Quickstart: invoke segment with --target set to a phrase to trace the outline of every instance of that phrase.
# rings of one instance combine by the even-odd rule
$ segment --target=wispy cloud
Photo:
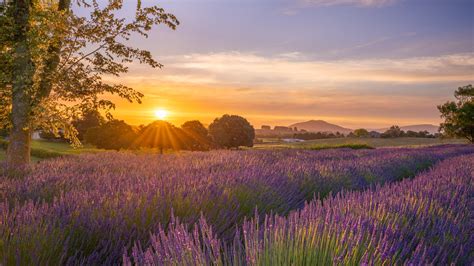
[[[299,53],[290,53],[272,57],[266,57],[250,53],[228,52],[227,53],[195,54],[176,57],[167,59],[172,63],[167,65],[169,69],[165,78],[169,81],[177,81],[202,84],[234,84],[257,86],[286,87],[290,86],[311,87],[316,85],[323,86],[338,84],[342,85],[355,82],[376,83],[430,83],[456,81],[470,81],[474,79],[473,69],[474,65],[474,53],[456,54],[431,57],[420,57],[401,59],[394,59],[380,58],[356,60],[301,60],[305,57]]]
[[[253,53],[231,52],[217,53],[193,54],[160,58],[166,67],[159,72],[152,72],[139,66],[132,66],[132,73],[121,81],[139,90],[145,94],[144,104],[136,110],[137,114],[150,112],[157,106],[164,106],[176,111],[178,124],[187,119],[196,118],[208,122],[222,113],[236,113],[246,116],[257,125],[261,123],[286,124],[300,120],[315,118],[325,119],[348,126],[354,125],[374,127],[383,127],[395,122],[403,124],[420,123],[435,123],[440,118],[435,106],[451,98],[455,87],[474,82],[474,53],[465,53],[439,56],[398,59],[380,58],[357,60],[309,60],[305,54],[294,52],[268,57]],[[129,113],[121,116],[132,121],[143,121],[143,117],[133,117]]]
[[[304,3],[308,5],[321,6],[347,5],[361,6],[366,7],[377,7],[386,6],[394,3],[397,0],[303,0]]]
[[[284,8],[280,11],[282,15],[292,16],[298,14],[301,9],[315,7],[320,7],[343,6],[352,6],[370,8],[374,8],[388,6],[402,0],[290,0],[295,1],[288,6]]]

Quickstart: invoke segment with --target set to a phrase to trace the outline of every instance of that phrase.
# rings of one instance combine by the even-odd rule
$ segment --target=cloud
[[[260,86],[276,88],[283,87],[304,87],[344,85],[354,83],[396,83],[400,84],[433,83],[459,81],[472,81],[474,77],[472,70],[474,66],[474,53],[467,53],[437,56],[394,59],[381,58],[354,60],[304,60],[304,55],[294,52],[270,57],[266,57],[251,53],[231,52],[224,53],[196,54],[167,58],[168,63],[164,79],[170,82],[185,82],[197,84],[217,84],[251,86]]]
[[[140,115],[149,113],[158,106],[173,110],[177,117],[174,122],[178,124],[190,119],[199,119],[207,123],[217,116],[226,113],[242,114],[257,125],[266,123],[287,125],[298,120],[319,118],[349,126],[353,125],[375,127],[382,127],[392,123],[408,124],[423,123],[436,123],[440,118],[435,106],[450,99],[454,88],[474,81],[474,53],[466,53],[426,57],[404,58],[386,58],[330,60],[310,60],[306,54],[294,52],[271,56],[264,56],[254,53],[232,52],[193,54],[162,57],[165,68],[159,71],[147,69],[140,65],[131,66],[132,71],[120,81],[145,93],[144,104],[140,106],[129,106],[127,102],[118,104],[135,111],[136,115],[124,113],[119,116],[138,124],[149,118]],[[119,114],[123,108],[117,108]]]

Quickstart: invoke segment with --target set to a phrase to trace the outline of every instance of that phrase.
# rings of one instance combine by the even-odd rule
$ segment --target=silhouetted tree
[[[297,133],[293,134],[293,138],[297,139],[306,140],[324,139],[335,138],[339,138],[344,136],[338,132],[335,134],[331,132],[299,132],[301,133]]]
[[[100,126],[88,129],[85,135],[85,140],[86,142],[96,146],[97,148],[118,150],[123,149],[128,149],[137,137],[137,132],[133,128],[133,127],[121,120],[111,120]]]
[[[445,135],[453,137],[460,137],[468,139],[472,143],[474,143],[474,88],[471,84],[463,87],[459,87],[454,93],[457,102],[451,101],[437,107],[441,113],[441,117],[446,120],[440,125],[440,131],[445,133]]]
[[[76,128],[77,132],[77,136],[80,141],[84,140],[84,137],[86,133],[89,128],[97,127],[101,125],[105,122],[105,120],[102,116],[99,111],[95,110],[86,110],[82,116],[82,117],[75,119],[72,123],[75,128]]]
[[[255,136],[255,131],[252,125],[244,118],[239,116],[226,114],[220,118],[215,119],[213,123],[209,127],[209,134],[213,142],[220,147],[229,148],[237,148],[243,146],[252,147]]]
[[[161,121],[156,121],[142,128],[137,139],[134,141],[133,147],[155,148],[159,149],[161,154],[165,150],[169,149],[176,150],[181,150],[186,146],[185,141],[186,137],[184,131],[168,122],[159,120]]]
[[[391,126],[388,130],[381,134],[381,137],[384,138],[392,138],[403,137],[405,133],[403,130],[401,130],[399,126],[395,125],[393,126]]]
[[[208,131],[200,121],[195,120],[191,121],[186,121],[181,127],[185,134],[185,139],[182,141],[186,143],[186,149],[193,150],[209,150],[210,144],[210,140],[208,135]]]

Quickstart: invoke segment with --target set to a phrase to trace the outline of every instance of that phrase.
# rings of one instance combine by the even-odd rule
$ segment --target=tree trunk
[[[27,35],[29,28],[29,15],[30,1],[26,0],[18,0],[14,2],[14,14],[15,26],[14,39],[15,43],[13,65],[12,100],[12,130],[10,136],[10,142],[7,153],[7,162],[8,168],[15,170],[25,168],[30,162],[30,151],[31,137],[30,120],[31,104],[30,94],[32,89],[33,81],[34,67],[32,61],[31,54],[28,42]]]

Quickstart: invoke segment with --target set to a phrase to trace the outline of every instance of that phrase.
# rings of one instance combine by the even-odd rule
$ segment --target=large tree
[[[186,149],[192,150],[196,151],[209,150],[210,146],[210,140],[208,136],[208,131],[200,121],[195,120],[191,121],[186,121],[181,127],[185,134]]]
[[[141,129],[139,135],[133,144],[133,148],[155,148],[159,149],[162,155],[164,150],[168,150],[170,149],[176,151],[183,149],[186,145],[185,146],[186,137],[182,129],[176,127],[170,123],[165,121],[159,120],[152,123]]]
[[[173,29],[178,25],[177,18],[157,6],[142,6],[141,0],[137,0],[134,18],[122,18],[117,15],[123,6],[123,0],[109,0],[104,5],[95,0],[22,0],[0,2],[0,127],[10,128],[10,143],[7,154],[7,165],[15,168],[27,165],[30,160],[30,142],[32,130],[41,129],[55,132],[63,128],[66,137],[74,144],[78,144],[77,133],[71,122],[80,110],[93,109],[103,109],[110,118],[109,111],[115,107],[109,95],[117,95],[131,102],[140,102],[142,94],[129,87],[120,84],[105,82],[104,76],[118,76],[129,71],[126,64],[135,61],[158,68],[163,66],[153,59],[150,52],[129,46],[127,42],[130,38],[145,37],[154,25],[163,24]],[[89,15],[83,16],[75,14],[74,10],[79,10]]]
[[[213,142],[220,147],[229,148],[237,148],[241,146],[253,147],[253,143],[255,138],[255,132],[254,128],[245,118],[235,115],[227,115],[227,114],[219,118],[215,119],[213,123],[209,127],[209,134]]]
[[[138,136],[138,134],[134,128],[121,120],[111,120],[101,125],[94,127],[88,129],[84,136],[86,142],[95,146],[101,149],[108,149],[116,150],[127,149],[131,147],[131,146]]]
[[[444,104],[437,107],[441,113],[441,117],[446,120],[440,125],[440,129],[445,135],[453,137],[459,137],[468,139],[472,144],[474,141],[474,88],[471,84],[463,87],[460,87],[456,90],[454,95],[457,100],[456,102],[452,101],[447,102]]]

